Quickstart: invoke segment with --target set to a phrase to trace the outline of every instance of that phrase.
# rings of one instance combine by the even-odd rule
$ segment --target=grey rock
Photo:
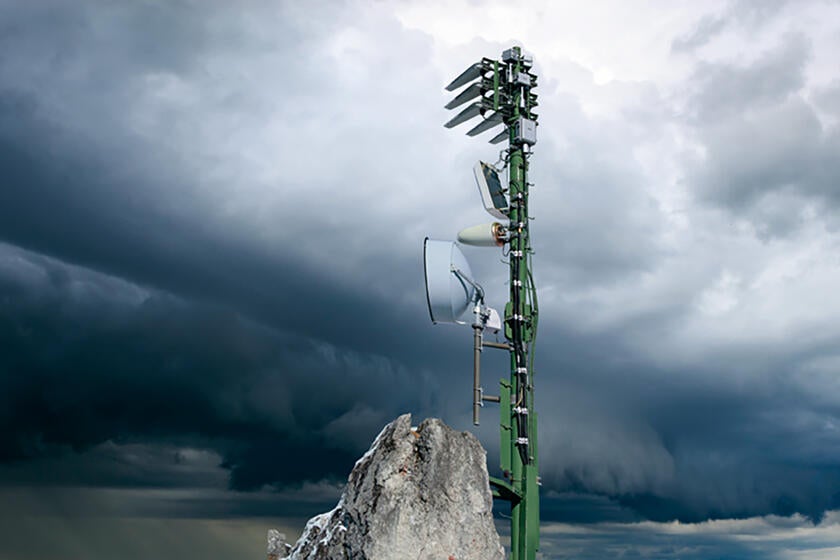
[[[269,529],[267,536],[267,560],[277,560],[286,556],[291,552],[291,546],[286,541],[286,535],[275,529]]]
[[[437,419],[426,419],[416,430],[411,428],[411,415],[405,414],[387,425],[378,436],[368,452],[356,463],[337,507],[310,520],[290,553],[289,560],[503,560],[504,554],[492,519],[492,498],[486,466],[486,453],[473,434],[453,430]]]

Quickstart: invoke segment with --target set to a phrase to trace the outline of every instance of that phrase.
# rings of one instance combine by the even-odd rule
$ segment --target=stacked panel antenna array
[[[537,117],[531,111],[537,104],[537,96],[530,91],[537,83],[537,77],[531,70],[532,63],[529,57],[516,57],[508,50],[501,61],[484,58],[480,61],[469,66],[444,89],[453,92],[463,88],[450,102],[445,105],[446,109],[459,109],[458,113],[444,125],[448,128],[452,128],[480,116],[480,122],[467,131],[467,136],[476,136],[501,126],[501,130],[488,141],[492,144],[498,144],[509,138],[511,128],[517,129],[517,124],[513,118],[517,104],[535,122]],[[526,90],[524,95],[517,95],[522,89]]]

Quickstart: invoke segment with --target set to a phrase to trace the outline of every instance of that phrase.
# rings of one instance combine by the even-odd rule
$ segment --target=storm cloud
[[[463,2],[432,3],[120,3],[5,2],[0,14],[0,486],[35,515],[90,498],[89,515],[201,518],[274,517],[291,526],[334,501],[340,483],[382,425],[401,412],[437,417],[466,430],[470,424],[470,333],[428,323],[423,291],[422,238],[453,238],[460,228],[487,220],[477,203],[470,169],[476,159],[496,161],[497,149],[446,130],[443,85],[477,56],[496,56],[513,40],[504,16]],[[837,282],[840,77],[833,63],[839,7],[831,3],[723,3],[674,11],[666,33],[650,27],[647,15],[612,4],[609,19],[592,10],[547,5],[515,22],[517,38],[534,53],[540,78],[540,138],[532,162],[535,258],[542,316],[536,349],[544,519],[620,532],[634,523],[661,533],[673,519],[698,528],[696,551],[716,550],[713,520],[745,519],[783,526],[775,516],[833,531],[840,502]],[[506,272],[497,252],[466,250],[494,305],[504,304]],[[493,408],[487,407],[478,430],[494,471],[498,445]],[[485,389],[507,374],[504,355],[487,355]],[[725,550],[745,558],[758,553],[743,538]],[[577,529],[552,524],[545,541]],[[589,545],[618,553],[599,532]],[[559,558],[575,552],[547,543],[545,552]],[[616,21],[623,21],[621,40],[608,41]],[[123,504],[114,510],[96,510],[98,501]],[[655,557],[676,557],[657,542]]]

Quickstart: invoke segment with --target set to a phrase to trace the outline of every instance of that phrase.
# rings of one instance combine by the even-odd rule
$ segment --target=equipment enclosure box
[[[536,133],[536,121],[521,117],[520,117],[516,124],[514,139],[517,143],[532,145],[536,144],[537,140]]]
[[[515,50],[513,48],[503,51],[502,56],[502,60],[508,63],[512,63],[518,60],[519,56]]]

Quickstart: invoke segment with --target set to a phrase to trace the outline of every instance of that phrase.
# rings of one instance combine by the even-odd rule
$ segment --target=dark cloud
[[[553,101],[542,117],[541,126],[562,130],[562,134],[544,139],[532,159],[534,188],[531,196],[534,209],[533,235],[536,253],[545,257],[536,264],[535,272],[542,285],[563,286],[572,289],[594,284],[605,286],[654,269],[664,256],[665,248],[661,242],[664,220],[658,204],[649,194],[644,174],[637,161],[627,155],[627,146],[639,132],[629,122],[633,117],[618,119],[594,119],[586,116],[581,100],[565,94],[559,84],[557,92],[548,89],[544,94]],[[656,106],[657,100],[649,90],[631,90],[634,99],[626,113],[632,113],[637,107]],[[644,134],[656,135],[663,115],[655,110],[644,118]]]
[[[696,120],[706,126],[722,120],[728,120],[763,107],[773,106],[799,91],[804,84],[804,69],[810,53],[808,41],[802,36],[793,35],[786,38],[779,47],[763,55],[753,63],[741,66],[723,63],[699,63],[690,82],[695,89],[689,105]]]
[[[264,484],[286,484],[344,476],[367,440],[374,436],[384,420],[404,409],[418,407],[436,391],[419,376],[383,357],[370,357],[264,327],[222,308],[193,304],[3,245],[1,344],[3,348],[3,421],[15,430],[4,430],[0,451],[5,460],[33,459],[60,453],[65,448],[81,452],[103,442],[140,440],[191,444],[218,449],[232,473],[231,485],[238,488],[256,488]],[[151,467],[133,474],[118,464],[113,467],[110,484],[160,484]],[[80,463],[80,468],[92,467],[90,472],[69,474],[105,482],[95,463]],[[356,430],[348,446],[346,432],[335,427],[343,422]],[[175,453],[161,464],[178,459]],[[334,391],[318,390],[333,385]]]
[[[0,164],[8,181],[0,193],[0,237],[35,252],[4,244],[2,372],[4,425],[0,456],[13,462],[66,461],[62,483],[149,486],[180,483],[165,480],[178,453],[156,453],[143,468],[129,468],[127,443],[146,442],[167,449],[178,445],[216,450],[234,488],[295,485],[305,480],[341,479],[381,426],[400,411],[429,411],[440,394],[427,365],[447,363],[446,352],[429,356],[426,366],[404,367],[404,358],[425,354],[405,324],[405,309],[373,290],[362,293],[346,285],[352,278],[314,266],[348,242],[309,218],[310,206],[295,215],[293,195],[274,217],[281,236],[268,246],[239,228],[227,228],[202,194],[196,171],[163,137],[148,138],[134,129],[132,117],[142,106],[145,81],[156,76],[202,81],[217,58],[235,62],[268,47],[274,52],[304,52],[331,27],[330,20],[308,19],[309,10],[292,19],[294,7],[280,5],[274,15],[288,30],[266,28],[224,10],[181,4],[166,12],[157,4],[99,10],[79,6],[69,13],[58,3],[53,12],[20,7],[4,38],[7,55],[1,63]],[[392,295],[410,285],[416,295],[405,302],[412,316],[424,317],[419,238],[384,288]],[[243,115],[276,92],[229,91],[222,87],[223,97],[210,107],[182,108],[168,132],[176,132],[193,113],[225,109]],[[282,68],[296,88],[285,88],[280,106],[286,108],[312,88],[301,57],[291,57]],[[147,35],[159,18],[167,19],[159,35]],[[118,441],[111,460],[100,449]],[[30,47],[36,35],[56,38]],[[129,26],[124,42],[114,35]]]
[[[671,49],[676,52],[691,51],[707,44],[725,28],[727,22],[724,18],[709,16],[704,16],[691,31],[682,36],[675,39],[671,45]]]
[[[671,42],[671,51],[675,53],[689,53],[706,46],[734,24],[746,29],[748,35],[753,35],[759,29],[779,15],[790,2],[786,0],[771,0],[763,2],[754,2],[747,0],[732,0],[721,15],[707,15],[698,20],[694,27]]]
[[[837,133],[824,130],[812,107],[798,98],[747,115],[703,128],[702,135],[707,151],[702,163],[695,166],[694,184],[700,198],[710,201],[755,222],[758,233],[764,237],[783,236],[795,230],[813,216],[808,204],[830,209],[836,207],[838,201],[834,180],[840,170],[834,155],[840,146]]]
[[[699,522],[709,518],[748,517],[770,513],[784,516],[798,511],[818,521],[825,510],[838,507],[840,473],[834,453],[824,454],[825,437],[831,438],[831,426],[824,423],[838,413],[836,409],[813,415],[813,403],[789,382],[762,391],[740,390],[718,379],[714,372],[653,372],[651,366],[624,362],[620,370],[574,364],[580,376],[573,384],[565,383],[551,400],[557,411],[542,422],[540,449],[550,460],[544,462],[542,474],[547,488],[566,488],[609,496],[631,510],[658,521],[677,519],[687,522]],[[565,370],[550,363],[540,367],[541,374]],[[612,384],[610,392],[595,389],[606,383]]]
[[[757,234],[765,239],[789,235],[826,209],[836,208],[838,199],[834,185],[840,169],[834,156],[840,146],[836,131],[824,127],[814,109],[803,97],[804,71],[809,49],[802,38],[790,37],[781,48],[763,55],[751,65],[740,67],[709,63],[699,69],[693,80],[697,87],[691,106],[695,112],[695,131],[705,154],[689,167],[691,184],[698,198],[729,210],[754,224]]]
[[[730,15],[737,21],[743,25],[754,28],[763,25],[781,13],[785,7],[791,4],[790,0],[770,0],[758,3],[747,0],[734,0],[729,7]]]
[[[551,558],[599,558],[604,557],[657,559],[674,557],[692,559],[720,558],[746,560],[772,558],[809,557],[836,553],[836,522],[833,518],[815,526],[800,516],[784,517],[768,516],[743,520],[712,521],[694,524],[640,522],[636,523],[619,523],[613,522],[587,525],[547,524],[543,531],[544,553]]]
[[[817,106],[836,118],[840,118],[840,83],[835,83],[829,86],[819,89],[815,95],[815,99]]]

